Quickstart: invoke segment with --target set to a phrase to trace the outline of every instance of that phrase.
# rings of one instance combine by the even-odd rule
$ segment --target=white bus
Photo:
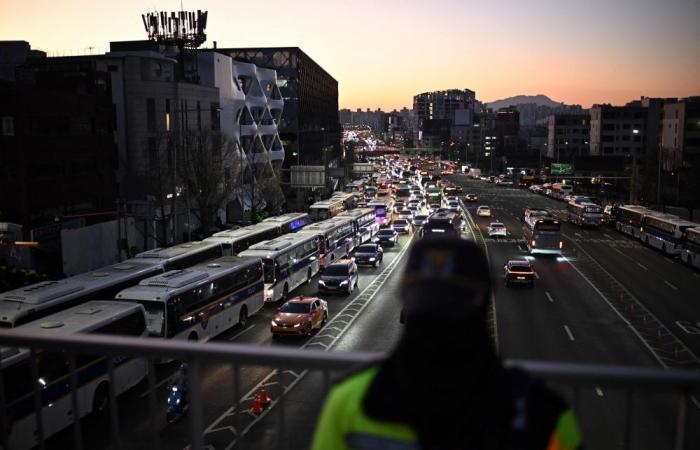
[[[352,220],[348,218],[337,217],[309,225],[299,232],[299,234],[312,234],[319,239],[320,257],[320,266],[322,270],[329,264],[338,259],[349,256],[355,245],[355,238]]]
[[[257,224],[245,226],[245,227],[217,232],[212,236],[207,238],[202,242],[212,242],[219,243],[223,248],[224,255],[229,256],[234,256],[251,246],[259,242],[272,239],[281,235],[279,224],[272,222],[262,222]]]
[[[0,351],[6,413],[9,421],[8,449],[29,449],[38,445],[40,436],[46,439],[73,424],[74,417],[82,418],[91,413],[105,413],[109,406],[109,389],[114,389],[115,395],[120,395],[140,382],[149,371],[145,358],[114,357],[113,386],[109,387],[108,362],[104,355],[76,354],[78,413],[73,410],[69,366],[66,353],[61,352],[38,350],[36,354],[37,378],[32,373],[31,353],[29,349],[3,347]],[[47,337],[81,333],[141,337],[147,335],[146,321],[143,307],[134,303],[107,301],[91,301],[20,326],[14,329],[37,336]],[[40,391],[42,430],[38,431],[34,394],[36,388]]]
[[[376,213],[373,207],[355,209],[341,213],[336,217],[346,217],[352,219],[356,240],[355,247],[356,247],[366,242],[370,242],[379,229],[376,219]]]
[[[283,214],[283,215],[271,217],[264,219],[261,223],[273,223],[279,226],[281,235],[297,231],[307,225],[311,223],[311,219],[308,213],[294,212]]]
[[[10,328],[33,321],[65,309],[91,300],[112,299],[117,293],[126,288],[137,284],[143,279],[163,272],[163,267],[161,261],[153,260],[132,258],[123,262],[115,264],[68,278],[55,281],[44,281],[0,294],[0,328]]]
[[[223,249],[221,243],[204,240],[206,241],[194,241],[165,248],[157,248],[137,254],[133,259],[140,260],[144,260],[155,261],[161,265],[165,271],[178,269],[182,269],[210,260],[223,256]]]
[[[286,301],[290,292],[305,282],[309,283],[312,277],[320,271],[320,256],[319,241],[317,237],[311,234],[297,233],[292,233],[267,241],[256,244],[238,255],[242,257],[254,257],[262,259],[264,271],[265,302],[271,302],[281,300]]]
[[[336,216],[345,209],[343,201],[339,199],[320,200],[309,207],[309,214],[312,220],[316,221],[325,220]]]
[[[687,228],[685,231],[684,236],[682,241],[681,260],[690,266],[700,269],[700,226],[696,226],[695,228]]]
[[[603,222],[604,212],[602,207],[594,203],[588,202],[579,203],[569,202],[567,209],[569,222],[576,224],[580,227],[587,226],[600,226]]]
[[[559,255],[562,253],[563,245],[561,234],[561,225],[559,221],[550,215],[547,211],[528,208],[524,214],[523,227],[523,236],[530,254],[554,254]]]
[[[626,205],[618,207],[618,214],[615,219],[616,221],[615,226],[617,231],[618,231],[633,237],[640,240],[641,234],[642,219],[646,215],[654,214],[656,212],[654,211],[642,206],[636,205]]]
[[[384,198],[377,197],[368,204],[367,207],[373,209],[375,212],[375,220],[379,228],[391,224],[392,218],[392,213],[394,205],[394,201],[388,197],[382,197]]]
[[[642,226],[640,232],[640,239],[644,243],[663,252],[668,255],[679,255],[681,252],[681,245],[683,236],[686,229],[692,228],[700,226],[700,224],[688,221],[673,215],[645,215],[642,220]]]
[[[339,191],[335,191],[332,195],[330,199],[332,201],[341,201],[343,205],[343,210],[350,210],[356,207],[357,203],[360,193],[357,192],[349,193]]]
[[[243,258],[235,256],[226,256],[207,263],[196,265],[187,269],[170,271],[158,276],[143,280],[136,286],[124,290],[116,296],[116,300],[138,302],[146,308],[148,330],[151,336],[202,341],[206,341],[238,324],[245,325],[247,318],[261,309],[263,305],[263,268],[261,258]]]

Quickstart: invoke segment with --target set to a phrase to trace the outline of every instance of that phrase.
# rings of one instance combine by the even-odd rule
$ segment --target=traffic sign
[[[573,164],[555,163],[550,164],[550,175],[569,175],[573,174]]]

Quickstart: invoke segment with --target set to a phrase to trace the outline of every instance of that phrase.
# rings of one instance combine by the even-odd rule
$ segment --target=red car
[[[300,296],[291,299],[278,309],[271,322],[271,330],[273,336],[285,334],[288,335],[304,335],[309,336],[315,328],[321,328],[326,321],[328,316],[328,307],[326,301],[316,297],[308,297]]]

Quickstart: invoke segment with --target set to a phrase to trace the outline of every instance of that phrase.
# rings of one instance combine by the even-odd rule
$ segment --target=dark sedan
[[[356,249],[354,257],[357,265],[368,265],[376,267],[382,263],[383,259],[383,250],[381,246],[377,244],[363,244]]]
[[[390,228],[386,228],[384,229],[380,229],[373,240],[381,245],[386,245],[395,246],[397,242],[398,238],[398,233],[394,229]]]
[[[523,284],[533,288],[535,275],[533,266],[528,260],[511,260],[504,266],[505,274],[505,282],[506,286],[510,286],[514,284]]]

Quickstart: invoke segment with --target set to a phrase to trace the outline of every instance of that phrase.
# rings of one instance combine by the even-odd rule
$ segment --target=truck
[[[471,168],[468,173],[468,177],[475,179],[480,179],[481,175],[481,170],[477,168]]]

